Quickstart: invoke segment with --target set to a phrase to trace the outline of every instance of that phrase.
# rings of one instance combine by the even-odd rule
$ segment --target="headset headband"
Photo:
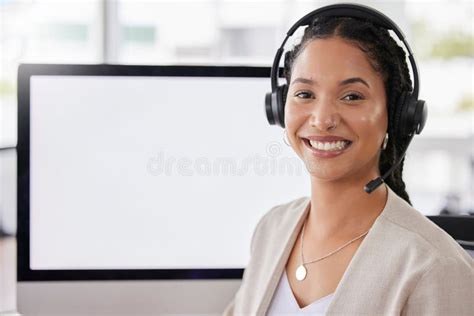
[[[272,92],[276,91],[278,84],[278,75],[279,65],[284,48],[286,42],[300,26],[309,25],[316,16],[351,17],[365,19],[377,25],[387,29],[392,30],[403,43],[407,50],[410,63],[413,73],[413,79],[412,96],[416,99],[418,99],[419,87],[419,79],[417,66],[411,49],[402,32],[396,24],[388,17],[382,13],[372,8],[363,5],[346,3],[347,4],[336,4],[327,6],[314,10],[303,17],[290,28],[275,56],[271,71],[271,82]]]

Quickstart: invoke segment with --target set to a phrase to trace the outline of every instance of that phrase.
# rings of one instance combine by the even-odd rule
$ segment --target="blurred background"
[[[0,0],[0,236],[12,236],[16,235],[16,162],[17,126],[17,70],[20,63],[126,64],[147,65],[232,65],[271,66],[276,51],[289,27],[302,16],[320,6],[343,1],[277,0],[188,0],[152,1],[98,0],[26,1]],[[422,134],[415,138],[407,154],[404,171],[404,178],[414,207],[426,215],[448,214],[453,215],[474,215],[474,82],[473,2],[456,0],[416,1],[405,0],[381,1],[352,1],[375,7],[388,15],[402,28],[413,50],[419,66],[421,87],[420,98],[426,100],[429,110],[428,122]],[[14,260],[9,260],[5,253],[13,254],[15,244],[9,243],[0,248],[0,268],[13,272]],[[13,308],[13,292],[6,292],[4,283],[0,282],[0,288],[5,306]],[[297,43],[302,29],[288,43]],[[14,274],[7,277],[13,282]]]

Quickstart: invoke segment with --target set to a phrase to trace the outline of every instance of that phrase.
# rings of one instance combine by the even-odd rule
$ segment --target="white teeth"
[[[325,142],[320,142],[311,140],[309,141],[311,145],[311,146],[319,150],[329,151],[340,150],[344,149],[350,143],[347,141]]]

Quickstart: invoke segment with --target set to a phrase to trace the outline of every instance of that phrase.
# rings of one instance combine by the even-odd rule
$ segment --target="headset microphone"
[[[370,194],[373,191],[381,185],[384,181],[395,169],[401,162],[405,156],[408,148],[412,140],[414,135],[412,135],[409,140],[401,156],[393,166],[382,176],[370,181],[370,182],[365,185],[364,190],[366,192]]]

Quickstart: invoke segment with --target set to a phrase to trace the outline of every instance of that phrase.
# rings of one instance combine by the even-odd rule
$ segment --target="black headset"
[[[418,100],[419,86],[419,76],[416,63],[411,49],[403,34],[396,24],[387,16],[376,10],[367,6],[356,4],[336,4],[322,7],[311,12],[304,16],[291,27],[276,54],[274,60],[271,70],[271,84],[272,92],[267,93],[265,97],[265,110],[268,122],[272,125],[278,125],[284,128],[284,110],[286,97],[288,89],[287,83],[278,87],[279,63],[284,50],[284,46],[289,37],[301,26],[310,25],[315,18],[319,16],[348,17],[363,19],[367,20],[379,26],[393,31],[403,43],[407,50],[409,59],[413,74],[413,89],[410,91],[403,91],[395,104],[399,110],[394,113],[400,113],[399,124],[395,137],[407,137],[411,136],[415,133],[420,134],[426,122],[427,116],[427,107],[425,101]]]

